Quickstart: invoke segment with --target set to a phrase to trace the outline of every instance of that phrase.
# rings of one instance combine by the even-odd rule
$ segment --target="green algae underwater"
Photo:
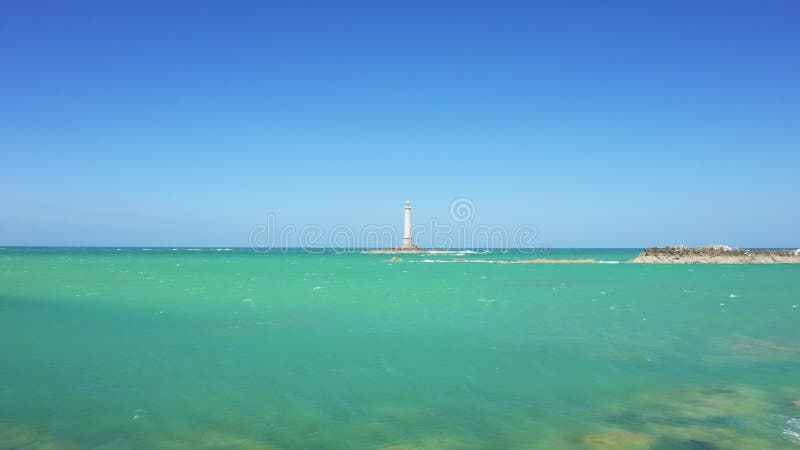
[[[262,255],[243,249],[82,249],[5,248],[0,253],[0,448],[43,449],[789,449],[800,447],[800,265],[470,264],[427,264],[424,255],[406,255],[394,262],[389,255],[286,252]],[[624,261],[636,255],[636,250],[555,250],[546,257]],[[523,259],[529,254],[458,255],[463,259]]]

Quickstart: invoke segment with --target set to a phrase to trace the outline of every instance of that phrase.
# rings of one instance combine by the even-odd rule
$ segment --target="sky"
[[[0,246],[247,246],[253,229],[273,217],[277,227],[318,227],[324,231],[342,225],[358,230],[373,224],[401,227],[404,201],[412,200],[415,223],[453,222],[449,209],[454,199],[467,199],[472,210],[464,226],[536,227],[537,245],[553,247],[630,247],[719,244],[750,247],[800,247],[800,190],[800,2],[730,1],[356,2],[177,1],[159,2],[53,2],[4,0],[0,10]]]

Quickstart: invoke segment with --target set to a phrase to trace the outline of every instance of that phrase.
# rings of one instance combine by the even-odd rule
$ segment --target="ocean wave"
[[[782,433],[785,438],[792,442],[796,444],[800,444],[800,418],[792,418],[787,419],[786,425],[788,425],[788,428],[784,429]]]

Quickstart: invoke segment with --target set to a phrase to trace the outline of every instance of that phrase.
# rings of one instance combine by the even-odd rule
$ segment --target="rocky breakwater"
[[[691,248],[680,245],[676,247],[648,248],[641,252],[637,257],[629,262],[633,263],[656,264],[785,264],[800,263],[800,249],[792,250],[753,250],[734,248],[722,245],[714,245]]]

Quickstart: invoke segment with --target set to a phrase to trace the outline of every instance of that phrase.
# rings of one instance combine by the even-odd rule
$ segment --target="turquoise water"
[[[800,445],[800,382],[800,266],[576,264],[524,265],[423,263],[425,256],[404,256],[400,263],[385,255],[292,253],[259,255],[246,250],[186,249],[6,249],[0,253],[0,448],[194,449],[199,448],[280,449],[792,449]],[[637,250],[555,250],[535,257],[628,260]],[[528,259],[532,255],[514,253],[456,256],[468,259]]]

